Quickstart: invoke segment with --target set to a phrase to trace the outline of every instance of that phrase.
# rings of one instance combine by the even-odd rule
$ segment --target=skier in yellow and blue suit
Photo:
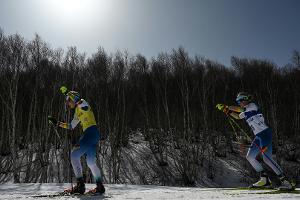
[[[96,149],[98,143],[100,139],[100,133],[96,125],[96,121],[92,110],[89,104],[85,100],[80,98],[79,93],[74,91],[68,91],[66,87],[62,86],[60,89],[63,94],[65,94],[67,106],[71,109],[75,109],[74,118],[70,123],[64,122],[58,122],[57,125],[62,128],[67,129],[73,130],[79,123],[82,127],[83,133],[79,140],[79,146],[72,150],[71,155],[71,161],[72,165],[77,181],[77,185],[70,189],[64,191],[72,194],[77,193],[81,194],[85,193],[85,186],[83,178],[81,161],[80,160],[81,156],[86,154],[86,158],[87,164],[91,171],[93,175],[96,182],[97,187],[94,189],[89,191],[88,193],[104,193],[105,189],[103,185],[100,171],[96,163]]]

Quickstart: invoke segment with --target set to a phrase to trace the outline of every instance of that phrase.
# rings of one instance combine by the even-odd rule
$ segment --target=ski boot
[[[267,188],[265,189],[269,188],[273,188],[272,183],[267,174],[263,172],[261,172],[260,176],[260,180],[253,184],[248,187],[251,188],[258,188],[262,189]]]
[[[77,180],[77,184],[73,187],[69,189],[64,190],[65,193],[72,194],[84,194],[85,192],[85,185],[83,179],[84,178],[78,178]]]
[[[281,183],[281,185],[277,188],[280,190],[293,190],[294,188],[294,187],[290,182],[290,180],[289,182],[285,176],[283,176],[279,178]]]
[[[92,195],[96,195],[105,193],[105,188],[103,184],[101,183],[103,182],[97,182],[96,184],[96,188],[89,190],[86,194]]]

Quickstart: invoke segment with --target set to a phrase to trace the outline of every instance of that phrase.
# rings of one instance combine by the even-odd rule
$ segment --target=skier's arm
[[[59,122],[58,126],[62,128],[72,130],[76,127],[79,122],[79,120],[75,114],[74,117],[72,121],[70,122],[72,123],[60,122]]]
[[[72,129],[70,123],[62,122],[58,122],[58,126],[65,129]]]
[[[244,111],[244,109],[238,106],[228,106],[224,104],[217,104],[216,107],[218,109],[226,114],[231,116],[232,117],[236,119],[242,119],[239,117],[239,113],[240,113]]]
[[[244,109],[242,107],[236,106],[229,106],[228,109],[228,111],[229,109],[228,114],[235,119],[243,119],[241,118],[240,117],[240,113],[244,112]]]
[[[236,112],[234,113],[239,113],[244,112],[244,109],[242,107],[238,106],[228,106],[229,111]]]
[[[238,119],[236,120],[241,119],[239,115],[239,113],[235,112],[229,112],[228,114],[235,119]]]

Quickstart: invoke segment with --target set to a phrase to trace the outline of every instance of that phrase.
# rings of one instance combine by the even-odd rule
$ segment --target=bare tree
[[[300,52],[298,50],[294,50],[293,53],[292,58],[292,62],[299,70],[300,66]]]
[[[14,182],[19,183],[18,164],[18,151],[17,147],[18,147],[17,124],[17,103],[19,86],[19,82],[20,76],[25,67],[27,63],[27,55],[25,43],[24,39],[20,35],[16,34],[8,37],[6,41],[6,58],[4,62],[0,62],[3,64],[3,70],[6,75],[2,85],[5,92],[0,94],[2,100],[7,108],[9,112],[9,118],[10,122],[8,131],[10,136],[11,136],[10,140],[10,144],[12,156],[13,168],[13,172]]]

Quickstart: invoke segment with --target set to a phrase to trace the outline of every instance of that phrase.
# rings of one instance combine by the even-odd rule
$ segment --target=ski
[[[49,198],[62,197],[66,196],[64,197],[80,197],[82,196],[87,197],[98,196],[102,196],[104,198],[112,198],[109,196],[104,195],[106,194],[94,193],[96,194],[89,193],[79,194],[81,193],[76,193],[72,194],[67,192],[59,192],[61,193],[48,194],[34,195],[30,197],[35,198]]]
[[[300,194],[300,190],[296,190],[296,188],[294,187],[290,189],[284,189],[275,187],[269,188],[255,188],[243,187],[239,187],[237,188],[232,188],[232,190],[244,190],[255,191],[259,191],[261,195],[262,194],[274,194],[287,193]]]
[[[292,186],[293,187],[289,189],[285,188],[275,187],[271,185],[266,187],[240,187],[237,189],[246,190],[272,190],[276,191],[287,192],[296,191],[296,185],[293,180],[291,184]]]
[[[65,192],[58,192],[60,193],[48,194],[34,195],[30,197],[36,198],[40,198],[44,197],[47,198],[51,198],[65,196],[80,196],[85,194],[73,193],[75,194],[73,194]]]
[[[263,187],[239,187],[235,189],[242,190],[278,190],[274,187],[267,187],[269,188]]]

